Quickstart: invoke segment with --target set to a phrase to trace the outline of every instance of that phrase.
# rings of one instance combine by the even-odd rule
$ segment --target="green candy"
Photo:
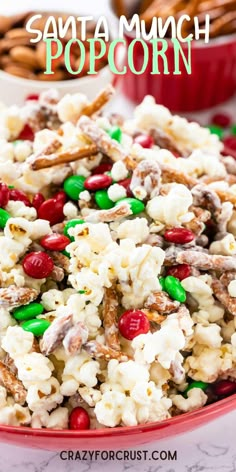
[[[11,216],[10,215],[7,211],[1,208],[0,209],[0,228],[3,229],[5,227],[8,220]]]
[[[13,317],[17,320],[21,321],[34,319],[37,316],[43,313],[44,309],[43,305],[39,303],[31,303],[27,305],[17,308],[13,313]]]
[[[86,179],[85,177],[81,176],[74,175],[69,177],[64,181],[64,183],[63,187],[66,194],[73,200],[77,201],[81,192],[84,191],[84,183]]]
[[[9,189],[13,189],[16,188],[12,185],[9,185],[8,187]]]
[[[211,134],[215,134],[221,139],[223,138],[224,132],[222,128],[216,125],[209,125],[211,126],[207,126],[207,127],[211,133]]]
[[[190,383],[184,392],[183,394],[187,399],[187,394],[190,390],[194,388],[198,388],[204,391],[206,390],[209,384],[205,382],[199,381],[194,381]]]
[[[186,300],[186,294],[185,290],[178,279],[172,276],[167,276],[165,279],[165,289],[168,294],[175,300],[180,301],[178,302],[184,303]]]
[[[65,250],[64,250],[60,252],[62,253],[62,254],[69,258],[71,257],[69,253]]]
[[[106,210],[114,207],[114,203],[113,201],[109,199],[107,190],[97,190],[95,194],[95,200],[99,208]]]
[[[163,291],[165,290],[165,278],[164,277],[160,277],[159,280],[159,282],[161,286]]]
[[[68,237],[72,242],[75,240],[73,236],[70,236],[68,232],[70,228],[72,228],[79,224],[83,224],[84,222],[84,220],[80,219],[74,219],[67,222],[64,228],[64,235]]]
[[[115,140],[120,143],[122,138],[122,132],[120,128],[115,126],[113,127],[112,128],[108,130],[108,135],[114,140]]]
[[[143,212],[145,208],[145,206],[143,202],[137,199],[133,198],[123,198],[121,199],[115,203],[115,206],[119,205],[121,202],[125,202],[130,205],[131,210],[133,214],[137,214]]]
[[[21,326],[25,331],[33,333],[34,335],[38,337],[43,335],[44,333],[49,327],[51,323],[49,321],[42,319],[35,319],[31,320],[28,320],[21,324]]]
[[[234,135],[236,135],[236,123],[232,125],[231,129],[231,133]]]
[[[25,142],[22,140],[16,140],[12,142],[13,146],[15,146],[20,143]]]

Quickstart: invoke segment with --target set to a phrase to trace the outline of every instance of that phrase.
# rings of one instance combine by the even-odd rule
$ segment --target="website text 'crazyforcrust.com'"
[[[64,461],[85,461],[89,460],[91,461],[95,460],[110,461],[112,460],[117,461],[177,461],[177,451],[163,450],[156,450],[152,451],[144,450],[100,450],[102,451],[97,450],[89,451],[85,450],[77,451],[65,450],[60,452],[60,459]]]

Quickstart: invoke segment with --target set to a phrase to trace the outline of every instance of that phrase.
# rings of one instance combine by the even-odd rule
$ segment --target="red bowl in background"
[[[105,428],[107,429],[81,431],[38,429],[34,429],[23,427],[15,427],[0,425],[0,441],[23,447],[34,448],[46,450],[104,450],[127,449],[132,447],[149,443],[158,440],[170,437],[193,430],[227,413],[236,409],[236,393],[232,396],[190,413],[183,414],[157,423],[153,423],[131,427]]]
[[[159,65],[160,75],[151,75],[152,65],[152,45],[147,42],[149,50],[149,62],[146,71],[141,75],[136,75],[131,72],[127,63],[127,53],[125,59],[125,65],[127,65],[127,73],[122,77],[123,93],[135,103],[140,103],[146,95],[152,95],[156,99],[157,103],[162,104],[174,111],[187,112],[191,112],[212,107],[230,98],[236,91],[236,34],[215,39],[211,39],[208,44],[198,41],[193,41],[191,46],[192,56],[192,71],[191,75],[187,74],[183,61],[180,58],[180,67],[181,75],[173,75],[172,72],[174,68],[174,48],[173,43],[169,40],[169,47],[165,54],[168,60],[170,75],[163,75],[163,64],[161,59]],[[140,70],[143,63],[143,47],[138,41],[134,48],[134,66],[136,70]],[[128,47],[135,37],[131,34],[127,34],[125,38]],[[182,44],[182,48],[187,52],[187,45]]]

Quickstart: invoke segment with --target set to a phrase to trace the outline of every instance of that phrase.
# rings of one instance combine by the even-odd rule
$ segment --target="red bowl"
[[[152,48],[151,44],[147,42],[149,53],[149,61],[146,69],[142,75],[133,74],[128,66],[127,54],[126,53],[125,64],[127,67],[127,73],[122,76],[123,93],[135,103],[140,103],[146,95],[151,95],[155,97],[157,103],[162,104],[174,111],[181,111],[190,112],[209,108],[227,100],[236,92],[236,35],[213,39],[207,44],[197,41],[192,41],[192,73],[188,76],[182,60],[180,58],[180,67],[181,75],[173,75],[174,65],[174,50],[173,43],[169,40],[169,45],[166,55],[168,62],[170,75],[163,75],[163,64],[161,59],[159,66],[160,75],[151,75],[152,65]],[[140,70],[143,63],[143,48],[138,41],[134,48],[134,66],[136,70]],[[133,34],[126,34],[127,48],[134,39]],[[187,52],[187,46],[182,44],[183,49]]]
[[[125,449],[144,444],[190,431],[207,423],[235,409],[236,409],[236,393],[232,396],[190,413],[183,414],[157,423],[153,423],[131,427],[127,427],[109,428],[97,430],[80,431],[40,429],[33,429],[25,427],[15,427],[0,425],[0,440],[7,443],[24,447],[41,449],[46,450],[106,450]]]

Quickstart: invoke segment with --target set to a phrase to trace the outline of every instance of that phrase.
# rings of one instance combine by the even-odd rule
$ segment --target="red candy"
[[[54,267],[54,263],[52,259],[49,255],[44,252],[32,252],[25,256],[22,262],[22,265],[25,273],[29,276],[36,279],[40,279],[48,277],[51,273]]]
[[[38,101],[39,99],[39,95],[37,94],[32,94],[28,95],[25,99],[25,101]]]
[[[56,251],[61,251],[65,250],[66,246],[71,243],[70,239],[65,236],[65,235],[53,233],[45,236],[41,239],[40,243],[43,248],[47,250]]]
[[[98,191],[96,190],[104,189],[108,187],[112,184],[113,180],[112,179],[109,175],[105,174],[97,174],[89,177],[85,180],[84,185],[85,189],[91,191]]]
[[[120,317],[118,325],[121,335],[125,338],[129,340],[133,340],[137,336],[141,334],[146,334],[150,330],[150,326],[149,321],[145,313],[139,310],[129,310],[124,312],[122,316]]]
[[[228,136],[223,139],[224,147],[223,154],[226,155],[230,155],[234,158],[236,159],[236,136]]]
[[[191,272],[191,269],[189,265],[187,264],[181,264],[174,266],[167,269],[167,275],[170,275],[180,280],[180,281],[190,276]]]
[[[215,125],[220,127],[225,128],[229,127],[232,123],[232,118],[229,114],[225,113],[217,113],[212,117],[211,122],[211,123]]]
[[[134,140],[134,143],[141,145],[144,148],[152,148],[153,144],[154,146],[154,141],[152,137],[148,135],[141,134],[137,136],[136,136]]]
[[[58,201],[64,202],[62,203],[65,204],[67,200],[67,198],[66,193],[62,190],[63,191],[59,191],[56,195],[55,194],[53,198],[57,200]]]
[[[118,184],[125,188],[127,192],[127,196],[129,197],[133,197],[133,194],[130,188],[131,178],[126,178],[126,179],[119,181]]]
[[[39,207],[38,214],[38,218],[48,220],[52,226],[53,225],[61,222],[64,220],[64,216],[63,209],[64,205],[63,201],[54,199],[55,198],[52,198],[47,200]]]
[[[26,194],[22,191],[17,189],[10,189],[9,201],[10,200],[16,201],[20,201],[22,202],[27,206],[31,206],[30,200],[29,199]]]
[[[166,241],[177,244],[185,244],[190,242],[193,241],[194,237],[195,237],[194,233],[190,230],[183,228],[173,228],[169,230],[168,230],[164,233],[164,237]]]
[[[216,383],[217,384],[212,385],[213,392],[218,396],[224,397],[234,394],[232,393],[236,393],[236,382],[233,382],[229,380],[222,380]]]
[[[101,164],[94,169],[92,171],[92,175],[101,174],[106,173],[104,172],[109,172],[112,168],[112,164],[104,163]]]
[[[70,415],[69,422],[69,428],[72,430],[88,430],[90,427],[90,420],[89,416],[87,412],[84,408],[80,407],[75,407],[77,408],[73,409]]]
[[[45,200],[44,196],[40,193],[37,193],[34,197],[32,202],[32,206],[38,211],[38,210],[42,204]]]
[[[7,185],[3,183],[0,183],[0,208],[3,208],[8,204],[10,193],[9,189]]]
[[[30,126],[27,124],[26,124],[21,132],[18,137],[17,140],[25,140],[34,141],[34,133]]]

